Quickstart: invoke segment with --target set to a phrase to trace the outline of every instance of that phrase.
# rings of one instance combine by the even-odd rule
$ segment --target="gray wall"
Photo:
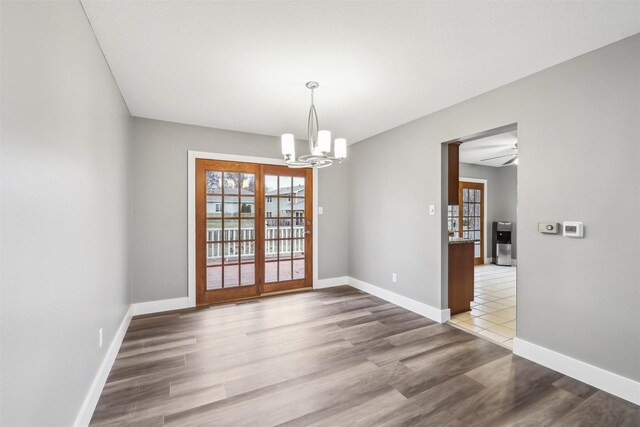
[[[189,150],[275,158],[281,158],[279,138],[275,137],[216,129],[138,118],[133,118],[133,160],[132,277],[132,302],[141,302],[187,296],[187,154]],[[347,275],[347,240],[346,183],[347,176],[346,163],[319,171],[319,205],[324,207],[325,213],[319,219],[319,277],[324,278]],[[309,151],[302,142],[297,148],[297,153]]]
[[[441,111],[409,123],[351,146],[349,173],[349,275],[439,308],[444,297],[441,285],[441,240],[446,231],[440,215],[427,216],[427,206],[441,200],[441,143],[513,123],[518,125],[519,154],[518,177],[518,337],[633,379],[640,380],[640,311],[637,306],[640,299],[640,204],[628,200],[629,189],[640,185],[640,35],[636,35]],[[537,233],[537,221],[583,220],[585,227],[585,239],[572,239]],[[398,284],[391,284],[391,272],[398,272]],[[616,225],[624,224],[624,232],[616,231]]]
[[[487,180],[486,196],[487,200],[487,228],[485,233],[487,241],[487,251],[484,257],[489,258],[494,256],[494,249],[491,243],[493,230],[492,223],[495,221],[511,221],[513,226],[512,237],[512,259],[516,259],[517,253],[517,166],[493,167],[464,163],[460,163],[459,176],[467,178],[482,178]]]
[[[1,222],[1,401],[1,424],[7,426],[71,426],[129,305],[127,248],[129,207],[130,147],[130,117],[79,2],[3,2],[1,6],[2,73]],[[98,328],[104,328],[104,347],[98,348]]]

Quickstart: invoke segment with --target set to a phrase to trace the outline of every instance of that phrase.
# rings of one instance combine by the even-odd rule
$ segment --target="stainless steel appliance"
[[[511,243],[512,222],[499,221],[493,222],[492,235],[492,243],[494,250],[494,263],[497,265],[504,265],[511,266]]]

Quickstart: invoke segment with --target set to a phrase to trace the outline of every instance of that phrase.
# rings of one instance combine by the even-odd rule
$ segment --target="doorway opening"
[[[451,141],[443,151],[448,153],[447,165],[448,207],[446,211],[446,232],[442,234],[446,240],[447,282],[443,288],[447,293],[447,305],[451,312],[450,324],[512,349],[512,340],[516,335],[517,304],[516,287],[517,263],[517,183],[518,155],[517,126],[514,124]]]
[[[313,177],[311,169],[293,169],[283,166],[218,160],[196,159],[195,168],[195,254],[196,306],[255,298],[267,294],[312,288],[312,199]]]

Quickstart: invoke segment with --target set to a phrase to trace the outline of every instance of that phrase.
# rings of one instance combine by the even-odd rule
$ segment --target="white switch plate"
[[[323,207],[318,207],[318,214],[321,215],[323,214]]]
[[[397,275],[396,273],[392,273],[392,281],[393,283],[397,283]]]
[[[102,348],[103,344],[103,330],[101,327],[98,332],[99,337],[99,348]]]
[[[429,204],[429,215],[435,215],[435,205],[431,204],[430,206]]]

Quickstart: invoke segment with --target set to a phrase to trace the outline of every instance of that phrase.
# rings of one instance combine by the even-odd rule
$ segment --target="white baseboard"
[[[513,340],[513,350],[514,354],[525,358],[607,392],[640,406],[640,382],[635,381],[630,379],[584,362],[516,337]]]
[[[189,301],[188,297],[180,297],[182,298],[177,298],[153,301],[132,304],[133,312],[133,316],[173,310],[183,309],[189,307]]]
[[[450,318],[450,309],[446,309],[442,310],[424,303],[419,302],[410,298],[382,288],[359,280],[352,277],[348,277],[350,286],[356,288],[402,307],[406,309],[438,322],[441,323],[447,322]]]
[[[100,366],[80,409],[74,423],[74,427],[81,427],[88,426],[105,384],[131,320],[133,313],[133,307],[130,306],[115,335]]]
[[[338,277],[323,279],[319,279],[313,289],[320,289],[338,286],[349,285],[349,276],[341,276],[343,277]]]

